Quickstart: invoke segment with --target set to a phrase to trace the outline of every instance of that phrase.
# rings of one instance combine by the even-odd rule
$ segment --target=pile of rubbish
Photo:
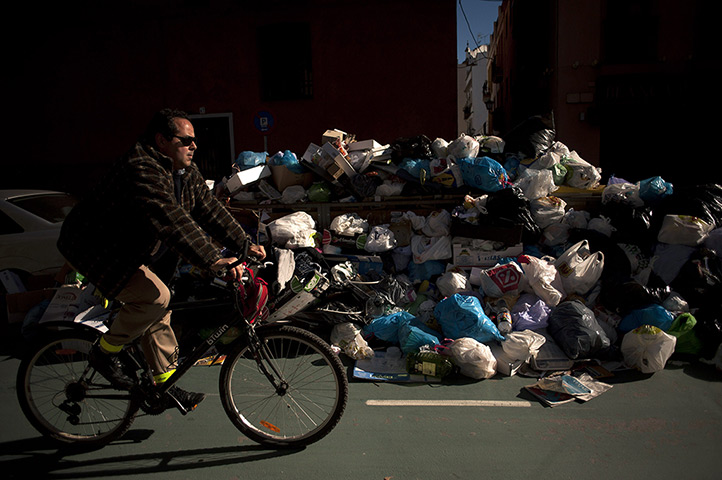
[[[516,183],[528,199],[546,196],[562,185],[582,189],[594,189],[601,181],[601,170],[587,162],[575,151],[555,139],[555,130],[540,117],[532,117],[512,131],[506,139],[495,136],[471,136],[463,134],[450,142],[438,137],[432,141],[424,135],[398,139],[385,146],[374,140],[357,141],[355,136],[340,130],[327,130],[322,136],[321,146],[311,143],[301,157],[288,150],[270,155],[266,152],[242,151],[233,164],[234,174],[214,185],[217,195],[233,202],[277,203],[323,202],[336,201],[347,202],[431,194],[452,194],[471,191],[494,192]]]
[[[300,177],[311,171],[316,181],[299,178],[281,190],[255,180],[238,190],[228,180],[216,189],[239,200],[296,202],[309,201],[348,201],[348,213],[335,217],[328,228],[318,229],[312,216],[301,210],[267,223],[265,232],[277,255],[312,250],[325,260],[351,265],[355,288],[378,300],[366,309],[346,308],[353,315],[336,319],[331,341],[343,352],[361,363],[380,359],[389,348],[399,350],[408,374],[438,378],[457,373],[476,379],[527,372],[537,376],[568,372],[579,366],[610,364],[651,374],[662,369],[673,354],[689,355],[716,364],[721,370],[720,349],[722,338],[719,303],[722,293],[722,185],[712,184],[676,188],[658,176],[633,182],[612,175],[603,186],[601,172],[555,138],[555,131],[535,116],[505,137],[462,135],[451,142],[421,136],[382,146],[375,141],[359,142],[339,130],[325,132],[323,148],[312,144],[299,162],[289,151],[272,156],[258,155],[252,168],[296,168]],[[374,225],[354,211],[353,202],[364,198],[440,192],[465,192],[458,206],[421,216],[412,211],[391,211],[389,223]],[[601,192],[599,211],[576,211],[553,193],[562,186]],[[569,390],[570,381],[561,374],[556,383]],[[587,396],[589,384],[576,390]]]

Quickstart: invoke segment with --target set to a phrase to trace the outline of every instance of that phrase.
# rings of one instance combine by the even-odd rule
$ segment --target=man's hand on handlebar
[[[231,265],[239,260],[236,257],[220,258],[211,268],[214,274],[229,277],[235,280],[241,280],[243,274],[245,269],[245,264]]]
[[[251,244],[253,245],[249,245],[248,252],[248,254],[252,256],[257,257],[259,261],[263,260],[266,256],[265,248],[261,245],[257,245]]]
[[[239,263],[238,258],[234,257],[220,258],[210,269],[217,275],[227,276],[236,281],[241,280],[246,267],[243,263]],[[266,256],[265,248],[261,245],[249,245],[248,250],[248,255],[258,258],[259,261],[264,259]]]

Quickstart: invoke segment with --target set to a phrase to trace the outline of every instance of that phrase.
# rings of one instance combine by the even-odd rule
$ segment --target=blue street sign
[[[254,117],[254,126],[262,133],[267,133],[273,128],[274,124],[274,120],[273,116],[269,111],[258,111]]]

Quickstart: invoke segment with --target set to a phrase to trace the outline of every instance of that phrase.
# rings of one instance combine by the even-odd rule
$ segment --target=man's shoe
[[[88,360],[91,367],[101,374],[105,379],[109,381],[114,388],[122,390],[129,390],[136,384],[123,370],[123,365],[118,355],[103,352],[98,345],[94,345],[90,351]]]
[[[206,395],[203,393],[188,392],[175,385],[168,390],[166,397],[166,408],[176,407],[183,415],[195,409],[199,403],[205,399]]]

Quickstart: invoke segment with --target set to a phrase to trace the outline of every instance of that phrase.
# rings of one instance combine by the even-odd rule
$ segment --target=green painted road
[[[722,373],[705,364],[672,360],[665,370],[650,376],[627,371],[607,380],[614,387],[591,401],[546,408],[522,389],[537,379],[518,376],[475,381],[458,377],[440,384],[393,384],[351,380],[348,408],[338,427],[323,440],[302,450],[273,451],[247,440],[231,424],[223,412],[217,392],[218,367],[195,367],[182,381],[181,386],[211,394],[198,409],[185,417],[174,411],[138,418],[125,438],[98,450],[86,452],[58,449],[39,436],[23,416],[16,400],[14,376],[19,360],[3,355],[0,359],[0,464],[3,479],[61,479],[126,478],[235,480],[240,479],[362,479],[367,480],[446,479],[653,479],[698,480],[722,478]]]

